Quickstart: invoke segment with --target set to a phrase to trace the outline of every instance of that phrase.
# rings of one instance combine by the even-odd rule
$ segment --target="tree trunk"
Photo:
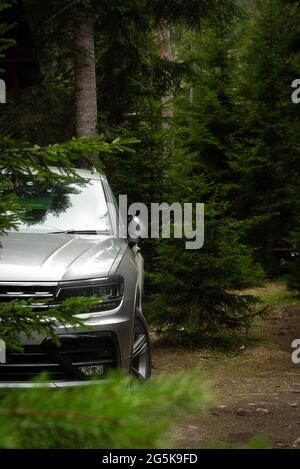
[[[168,23],[163,19],[159,19],[157,23],[156,34],[158,39],[160,51],[160,58],[164,60],[173,61],[173,55],[171,43],[171,38],[170,29]],[[173,96],[170,92],[163,96],[162,99],[163,108],[162,115],[166,121],[173,116],[172,101]],[[167,121],[164,125],[168,127]]]
[[[157,36],[159,41],[160,51],[160,55],[161,59],[172,61],[173,57],[170,36],[170,29],[167,22],[163,19],[159,19],[157,23]]]
[[[88,11],[81,8],[76,8],[75,11],[73,26],[73,36],[75,49],[74,66],[75,90],[75,133],[77,137],[86,136],[93,136],[97,135],[97,94],[96,81],[95,58],[94,35],[94,29],[93,20]]]

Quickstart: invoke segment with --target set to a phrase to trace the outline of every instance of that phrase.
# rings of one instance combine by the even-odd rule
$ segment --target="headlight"
[[[59,285],[55,301],[60,303],[68,298],[75,297],[86,297],[97,296],[101,298],[101,300],[98,305],[94,307],[91,311],[98,311],[114,309],[120,305],[123,296],[124,288],[124,279],[120,276],[114,276],[104,279],[100,279],[81,281],[69,282],[63,283]]]

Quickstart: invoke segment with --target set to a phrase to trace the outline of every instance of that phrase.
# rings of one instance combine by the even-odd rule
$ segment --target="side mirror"
[[[128,218],[128,242],[131,247],[140,243],[141,239],[147,235],[145,227],[140,218],[139,217],[130,215]]]

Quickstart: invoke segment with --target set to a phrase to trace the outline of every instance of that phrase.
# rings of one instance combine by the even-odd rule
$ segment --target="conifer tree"
[[[182,84],[180,95],[176,102],[174,121],[174,155],[170,174],[173,190],[171,196],[171,203],[175,201],[199,203],[205,203],[205,232],[204,247],[199,250],[185,250],[184,240],[160,241],[157,246],[156,271],[153,275],[154,284],[160,285],[158,290],[153,294],[150,306],[154,322],[159,325],[161,332],[176,340],[199,341],[202,334],[215,333],[225,327],[233,330],[249,326],[254,310],[254,298],[234,293],[233,289],[259,280],[262,271],[253,263],[248,249],[241,243],[239,225],[231,216],[231,203],[228,195],[232,189],[230,166],[233,136],[237,126],[233,100],[231,98],[231,84],[230,75],[233,59],[234,37],[223,27],[204,28],[201,33],[181,32],[179,36],[181,57],[190,63],[191,71]]]
[[[291,84],[294,78],[299,72],[299,62],[291,57],[288,50],[289,39],[288,20],[291,13],[290,6],[280,0],[258,0],[250,11],[250,21],[244,26],[239,49],[239,64],[236,68],[235,78],[237,110],[240,121],[240,127],[236,134],[237,143],[232,166],[239,179],[239,187],[235,199],[236,217],[247,222],[246,239],[247,243],[257,248],[259,258],[272,278],[277,272],[274,248],[281,248],[286,244],[285,240],[292,226],[292,217],[294,209],[294,203],[290,190],[299,157],[298,133],[295,125],[297,121],[297,110],[291,99]]]

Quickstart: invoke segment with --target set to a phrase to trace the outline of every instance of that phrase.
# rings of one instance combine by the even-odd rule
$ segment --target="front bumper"
[[[123,300],[121,305],[115,310],[85,315],[84,326],[66,328],[58,325],[56,332],[61,343],[60,347],[55,346],[48,338],[37,336],[30,338],[23,336],[24,351],[21,353],[7,352],[6,364],[0,364],[0,388],[26,388],[36,386],[61,387],[85,385],[96,382],[100,382],[111,369],[120,369],[122,373],[126,373],[130,370],[133,327],[133,301]],[[45,371],[48,377],[45,382],[31,382],[34,378]]]

